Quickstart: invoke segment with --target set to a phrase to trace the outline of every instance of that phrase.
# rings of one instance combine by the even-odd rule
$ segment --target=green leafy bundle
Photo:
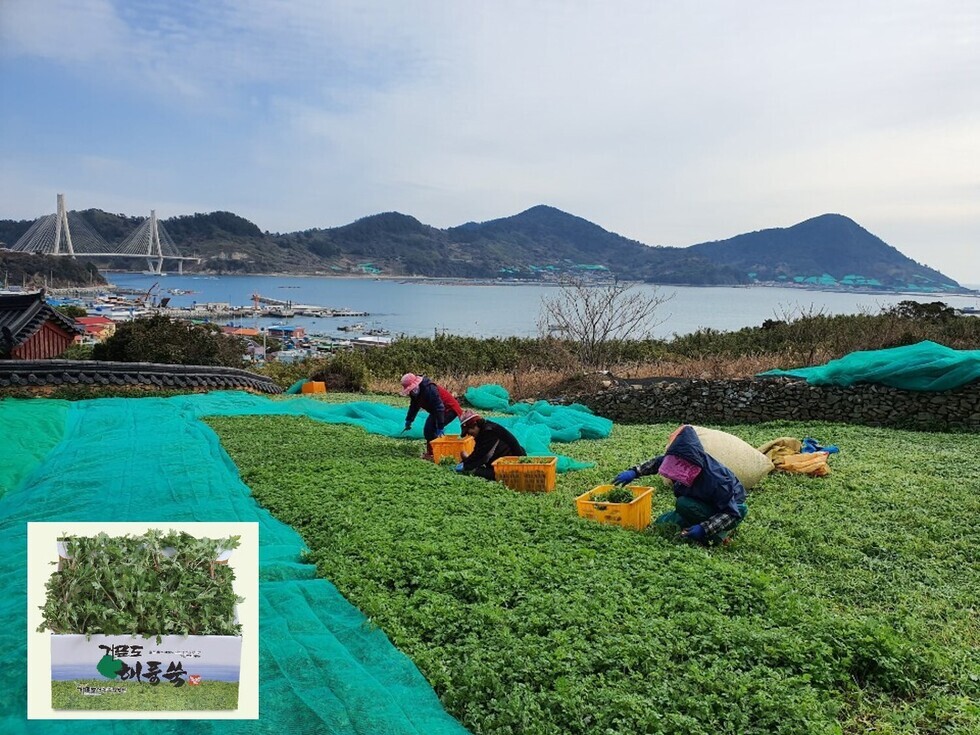
[[[616,487],[606,492],[593,494],[590,498],[593,502],[612,503],[631,503],[634,499],[633,493],[628,489],[624,487]]]
[[[240,536],[219,539],[197,538],[185,533],[152,529],[141,535],[110,536],[102,532],[95,537],[65,536],[58,540],[65,543],[68,557],[61,560],[60,569],[49,577],[40,633],[46,629],[59,634],[218,635],[239,635],[242,627],[235,621],[235,605],[243,601],[233,590],[234,571],[227,565],[215,562],[221,551],[238,548]]]

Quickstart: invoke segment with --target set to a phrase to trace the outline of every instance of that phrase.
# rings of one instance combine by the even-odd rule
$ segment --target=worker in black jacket
[[[510,431],[499,424],[485,419],[474,412],[466,410],[461,417],[461,436],[472,436],[475,441],[474,449],[470,454],[463,453],[463,461],[456,466],[456,471],[475,475],[491,480],[496,479],[492,462],[504,456],[526,456],[527,453]]]

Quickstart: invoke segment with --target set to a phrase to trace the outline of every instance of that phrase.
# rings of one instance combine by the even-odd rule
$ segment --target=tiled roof
[[[45,322],[51,321],[70,333],[84,334],[84,330],[70,318],[60,313],[45,302],[43,291],[26,294],[0,294],[0,352],[8,352],[17,346],[24,343],[39,330]]]
[[[97,361],[50,360],[0,360],[0,389],[9,388],[71,385],[128,386],[152,386],[163,389],[200,388],[213,389],[244,389],[273,394],[282,393],[282,389],[269,378],[242,369],[216,366],[171,365],[152,363],[133,363]]]

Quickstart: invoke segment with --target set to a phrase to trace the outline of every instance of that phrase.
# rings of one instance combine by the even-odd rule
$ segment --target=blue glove
[[[705,530],[701,524],[696,524],[683,531],[681,536],[700,542],[705,542],[707,534]]]
[[[457,464],[453,469],[457,472],[462,472],[464,466],[462,462]]]
[[[436,430],[436,432],[435,437],[438,438],[444,436],[444,429],[440,429],[442,428]]]
[[[634,469],[629,469],[620,473],[614,478],[613,483],[615,485],[626,485],[635,480],[639,475]]]

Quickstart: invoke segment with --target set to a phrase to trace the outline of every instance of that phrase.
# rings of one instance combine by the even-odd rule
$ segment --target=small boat
[[[359,323],[354,324],[342,325],[337,327],[338,331],[353,332],[362,332],[364,328],[363,324]]]

